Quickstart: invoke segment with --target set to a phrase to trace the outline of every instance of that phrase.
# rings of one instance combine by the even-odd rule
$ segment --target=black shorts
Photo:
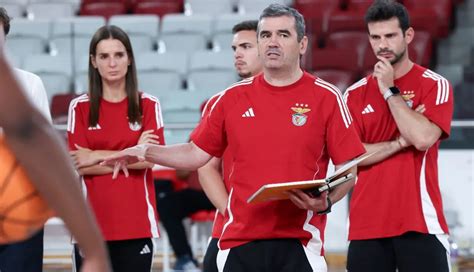
[[[41,229],[40,231],[28,239],[24,241],[6,245],[0,245],[0,271],[3,272],[13,271],[18,272],[33,272],[42,271],[43,265],[43,243],[44,229]]]
[[[449,244],[447,239],[447,235],[434,235],[415,232],[409,232],[397,237],[364,240],[351,240],[348,251],[347,271],[352,272],[395,272],[397,268],[399,272],[446,272],[450,271],[449,250]]]
[[[217,264],[219,271],[230,272],[259,272],[264,271],[297,272],[327,272],[327,266],[324,257],[310,251],[303,246],[299,240],[295,239],[274,239],[270,240],[257,240],[226,250],[219,250],[217,258]]]
[[[139,272],[151,272],[154,250],[153,242],[151,238],[144,238],[142,239],[137,239],[114,241],[108,241],[106,242],[112,266],[113,272],[126,272],[130,271]],[[73,260],[73,266],[76,270],[74,271],[79,271],[82,264],[82,257],[77,244],[74,245]]]
[[[219,251],[218,245],[217,245],[219,240],[216,238],[212,238],[209,243],[207,248],[206,251],[203,262],[203,272],[218,272],[217,263],[217,255]]]

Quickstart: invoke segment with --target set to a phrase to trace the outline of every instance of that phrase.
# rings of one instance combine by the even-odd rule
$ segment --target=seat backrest
[[[189,69],[190,71],[205,70],[229,70],[234,71],[233,58],[233,52],[229,50],[219,51],[221,52],[215,52],[207,50],[203,51],[197,51],[191,55]]]
[[[162,33],[158,45],[158,52],[179,52],[190,53],[196,51],[205,50],[208,45],[208,41],[205,35],[198,33]]]
[[[267,7],[271,4],[273,3],[286,4],[286,0],[238,0],[238,5],[237,3],[238,8],[238,12],[241,14],[250,13],[259,13],[259,14]]]
[[[137,68],[139,72],[146,71],[166,71],[177,72],[183,77],[185,76],[188,70],[188,55],[184,53],[178,52],[167,52],[159,54],[154,52],[147,52],[143,53],[139,53],[136,57],[136,62]]]
[[[2,6],[7,12],[10,18],[20,18],[25,14],[26,10],[24,5],[17,3],[12,2],[8,2],[0,1],[0,6]]]
[[[452,86],[456,86],[459,84],[463,81],[463,66],[459,64],[453,64],[449,65],[438,65],[435,70],[436,72],[444,77],[450,82]]]
[[[81,7],[80,11],[80,15],[93,15],[102,16],[107,19],[114,15],[123,14],[127,13],[127,4],[123,2],[93,2],[91,3],[83,4]]]
[[[133,7],[133,13],[136,14],[147,14],[156,15],[162,18],[164,15],[168,14],[177,13],[181,13],[182,11],[182,4],[178,2],[180,1],[171,2],[167,1],[159,2],[142,2],[138,1]]]
[[[48,2],[39,2],[37,3],[30,3],[27,7],[27,17],[30,19],[37,19],[41,18],[48,19],[54,19],[64,17],[72,17],[76,14],[74,5],[70,3]]]
[[[213,95],[226,89],[231,85],[237,81],[237,76],[234,70],[229,70],[204,70],[202,71],[193,71],[189,73],[187,80],[189,90],[197,92],[206,93],[208,97],[214,96]]]
[[[28,71],[35,73],[62,74],[70,77],[72,74],[72,67],[71,58],[67,56],[52,56],[43,54],[41,55],[34,55],[29,57],[24,60],[23,68]]]
[[[209,15],[201,14],[196,15],[188,16],[181,14],[168,14],[163,17],[162,22],[161,34],[184,33],[198,33],[207,37],[208,38],[211,36],[212,32],[213,17]]]
[[[192,14],[207,14],[214,15],[232,13],[234,9],[234,4],[232,0],[187,0],[185,4],[185,14],[191,15]]]
[[[142,35],[151,37],[153,39],[157,39],[159,26],[160,21],[158,16],[154,15],[113,15],[109,20],[109,25],[116,25],[122,29],[130,35]]]
[[[46,54],[46,41],[38,37],[28,37],[14,36],[8,38],[6,43],[6,47],[7,51],[15,55],[25,58],[31,55],[42,54]]]
[[[91,38],[98,28],[106,24],[104,17],[100,16],[77,16],[79,17],[64,18],[60,18],[52,21],[51,32],[51,36],[52,38],[65,36],[69,37],[76,36],[87,36]]]
[[[339,32],[334,32],[329,34],[326,40],[326,48],[347,48],[353,50],[353,48],[356,48],[356,51],[359,56],[363,54],[368,46],[370,46],[368,38],[367,32],[359,31],[343,31]]]
[[[201,104],[209,98],[207,94],[199,92],[183,91],[177,92],[170,92],[166,93],[160,97],[161,104],[164,111],[179,110],[184,110],[182,109],[200,111],[201,108]]]
[[[50,20],[44,19],[40,19],[33,21],[26,19],[22,18],[18,18],[11,21],[10,26],[11,24],[10,32],[8,35],[10,39],[17,36],[26,37],[32,37],[39,38],[45,41],[49,39],[50,33]]]
[[[153,72],[138,72],[138,80],[139,90],[140,90],[160,98],[162,97],[164,93],[173,92],[182,89],[182,83],[181,78],[179,74],[175,72]]]
[[[317,49],[312,51],[312,70],[332,69],[353,71],[354,72],[359,72],[359,62],[356,51],[351,51],[346,49],[332,48],[324,48],[322,49]]]

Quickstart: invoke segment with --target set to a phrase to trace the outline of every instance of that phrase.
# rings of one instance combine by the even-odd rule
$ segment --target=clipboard
[[[272,183],[264,185],[247,199],[247,203],[258,203],[266,201],[288,199],[288,195],[287,191],[294,189],[300,189],[316,196],[321,194],[323,192],[336,187],[355,178],[353,174],[349,172],[349,169],[376,153],[374,152],[369,154],[365,154],[355,159],[350,161],[337,170],[330,176],[324,179],[313,180],[297,181],[278,183]]]

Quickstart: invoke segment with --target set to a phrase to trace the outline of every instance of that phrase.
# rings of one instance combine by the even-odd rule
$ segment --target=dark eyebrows
[[[285,34],[289,36],[291,36],[291,32],[289,30],[285,29],[281,29],[276,31],[278,35],[279,34]],[[259,35],[261,38],[261,36],[266,34],[267,35],[271,33],[271,31],[266,30],[262,30]]]
[[[278,30],[277,33],[280,34],[288,34],[286,35],[291,36],[291,32],[289,30],[285,29],[281,30]]]
[[[117,55],[121,56],[126,54],[126,51],[119,51],[115,52],[110,53],[113,55]],[[102,57],[106,57],[109,56],[109,53],[105,52],[104,53],[101,52],[97,54]]]
[[[261,30],[263,31],[260,31],[259,35],[260,37],[266,34],[270,34],[270,31],[266,30]]]
[[[237,45],[240,47],[251,46],[251,43],[247,42],[244,42]]]
[[[382,35],[374,34],[370,34],[368,35],[372,38],[378,38],[382,36],[387,37],[392,37],[397,35],[397,32],[390,32],[392,33],[387,33]]]

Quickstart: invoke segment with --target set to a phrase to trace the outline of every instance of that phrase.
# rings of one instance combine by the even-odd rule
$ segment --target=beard
[[[398,54],[393,51],[389,50],[383,50],[383,49],[377,52],[377,55],[384,53],[390,53],[394,55],[394,59],[390,61],[391,65],[393,65],[399,62],[403,57],[406,53],[407,49],[406,46],[403,51],[399,53]]]
[[[238,74],[241,79],[244,79],[250,77],[252,75],[251,72],[239,72]]]

